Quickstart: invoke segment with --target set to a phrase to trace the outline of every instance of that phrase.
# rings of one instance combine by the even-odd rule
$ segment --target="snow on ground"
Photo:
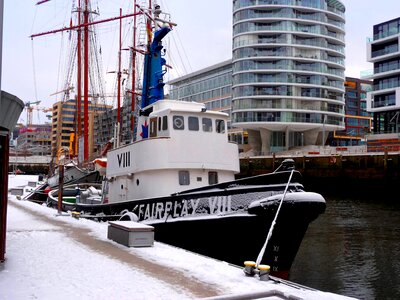
[[[30,181],[35,182],[39,181],[38,180],[38,175],[17,175],[12,174],[8,175],[8,187],[9,189],[15,187],[26,186]]]
[[[161,280],[140,268],[117,259],[100,251],[96,251],[66,234],[72,228],[83,228],[89,230],[90,237],[110,244],[117,248],[152,262],[171,268],[171,273],[166,272],[165,277],[174,276],[173,269],[184,273],[189,279],[196,281],[217,291],[219,295],[238,294],[261,291],[276,290],[305,299],[350,299],[338,295],[310,290],[298,287],[294,288],[274,281],[262,282],[255,278],[246,277],[240,268],[161,243],[155,242],[154,246],[149,248],[128,248],[107,239],[107,224],[81,219],[77,220],[68,216],[58,216],[55,210],[26,201],[17,200],[10,196],[8,210],[6,261],[0,265],[0,299],[75,299],[185,299],[197,297],[182,284],[172,284],[167,280]],[[25,184],[21,178],[10,178],[9,187]],[[62,221],[62,227],[58,222]],[[274,297],[270,299],[282,299]]]
[[[157,282],[151,277],[141,274],[138,270],[132,269],[120,262],[95,253],[80,245],[65,238],[65,233],[54,231],[54,226],[47,226],[39,222],[32,224],[30,215],[10,206],[10,219],[8,232],[6,262],[4,270],[0,274],[0,299],[89,299],[93,298],[102,299],[167,299],[171,297],[177,299],[188,298],[183,294],[161,282]],[[142,287],[150,287],[155,285],[160,288],[155,289]]]

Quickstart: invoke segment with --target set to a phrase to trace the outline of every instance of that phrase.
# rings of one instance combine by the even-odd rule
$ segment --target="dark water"
[[[321,191],[327,202],[327,211],[310,225],[292,268],[290,280],[311,287],[321,290],[362,299],[400,299],[400,183],[390,191],[381,193],[375,189],[373,194],[366,191],[374,189],[374,186],[365,186],[362,194],[353,193],[349,195],[345,193],[333,193],[325,194]]]

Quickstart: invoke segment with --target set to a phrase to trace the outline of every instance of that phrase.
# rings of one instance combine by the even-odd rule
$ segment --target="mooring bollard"
[[[258,266],[259,272],[259,277],[261,281],[267,281],[269,280],[270,266],[268,265],[260,265]]]
[[[256,273],[256,263],[253,261],[245,261],[244,264],[245,265],[244,272],[246,276],[254,276]]]

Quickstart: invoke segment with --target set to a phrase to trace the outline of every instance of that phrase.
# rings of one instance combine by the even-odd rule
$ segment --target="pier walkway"
[[[48,236],[48,244],[47,255],[43,256],[40,264],[48,264],[47,260],[48,256],[59,257],[61,263],[55,265],[55,268],[62,269],[66,258],[61,256],[66,254],[55,251],[52,254],[52,235],[58,235],[62,233],[66,242],[72,241],[77,245],[87,248],[89,251],[101,256],[105,259],[113,259],[126,265],[130,268],[137,270],[141,274],[154,278],[155,284],[159,281],[163,284],[171,286],[179,286],[178,290],[182,290],[182,294],[187,294],[188,297],[203,297],[216,296],[222,292],[218,287],[202,281],[196,278],[192,277],[190,273],[186,273],[181,270],[165,266],[160,264],[155,261],[149,261],[111,242],[95,238],[90,235],[90,229],[83,227],[78,227],[72,226],[67,222],[65,222],[65,218],[71,218],[68,216],[54,216],[48,215],[29,209],[29,207],[18,201],[9,201],[11,211],[18,210],[28,216],[30,220],[25,220],[26,224],[33,223],[40,223],[42,228],[50,228],[45,230]],[[71,255],[69,264],[75,266],[73,268],[80,269],[82,274],[89,273],[93,276],[91,269],[91,260],[88,256],[87,261],[84,265],[75,264],[80,261]],[[9,234],[14,235],[31,230],[29,225],[24,229],[14,229],[18,224],[13,225],[13,220],[11,215]],[[37,253],[43,252],[43,249],[37,249],[40,244],[32,243],[33,244],[25,243],[25,246],[31,248],[30,252]],[[84,289],[86,275],[81,278],[76,278]],[[60,278],[59,284],[63,284],[64,279]],[[114,276],[118,277],[118,274],[109,274],[109,276]],[[31,263],[39,257],[34,256]],[[106,284],[106,282],[99,282],[100,285]],[[38,229],[39,232],[44,229]],[[54,280],[49,278],[50,282]],[[9,243],[13,242],[12,238]],[[61,291],[63,287],[59,287]]]

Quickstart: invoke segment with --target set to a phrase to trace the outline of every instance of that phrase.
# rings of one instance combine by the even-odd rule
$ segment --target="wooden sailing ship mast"
[[[78,39],[77,46],[77,64],[78,68],[77,73],[77,108],[78,138],[83,137],[83,144],[84,148],[83,155],[83,161],[87,162],[89,158],[89,125],[89,27],[97,24],[119,20],[120,26],[118,76],[118,93],[117,97],[118,105],[118,115],[117,120],[119,127],[121,124],[121,77],[121,50],[122,42],[121,38],[122,24],[122,19],[130,17],[134,17],[136,23],[136,16],[142,14],[144,10],[136,11],[136,0],[133,0],[134,4],[134,12],[126,15],[122,15],[122,9],[120,9],[120,15],[117,17],[94,21],[89,22],[89,14],[90,0],[78,0],[78,24],[74,25],[70,24],[70,26],[54,30],[31,35],[31,39],[42,36],[67,31],[77,30]],[[136,94],[135,89],[136,80],[135,71],[136,66],[135,59],[133,59],[132,74],[132,113],[135,108],[135,98]],[[83,121],[84,127],[82,133],[81,122],[82,78],[82,64],[83,66],[83,89],[84,117]],[[136,39],[136,26],[135,24],[133,45],[132,49],[134,55],[135,55]],[[133,112],[131,115],[131,125],[133,131],[134,123]],[[82,61],[82,28],[83,30],[83,64]],[[49,1],[41,1],[36,4],[41,4]],[[82,11],[82,1],[84,1],[84,8]],[[81,22],[82,18],[82,12],[83,14],[83,22]],[[150,9],[151,7],[151,0],[150,2]]]

